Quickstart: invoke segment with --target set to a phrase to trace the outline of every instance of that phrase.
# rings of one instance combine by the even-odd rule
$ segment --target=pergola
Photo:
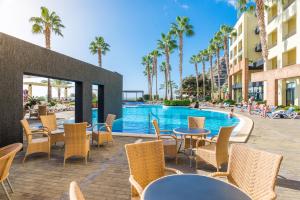
[[[122,91],[123,97],[123,101],[128,101],[128,94],[135,94],[135,98],[136,96],[135,100],[137,101],[138,98],[138,94],[141,94],[142,98],[144,95],[144,91],[142,90],[124,90]]]
[[[32,88],[33,86],[37,86],[48,87],[48,84],[47,83],[31,82],[23,82],[24,85],[28,85],[28,96],[32,97]],[[51,87],[64,89],[64,98],[67,99],[68,95],[68,89],[74,87],[74,86],[67,85],[63,85],[51,84]]]

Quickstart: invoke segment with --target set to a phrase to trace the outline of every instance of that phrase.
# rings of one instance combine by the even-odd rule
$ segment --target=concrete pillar
[[[248,93],[249,79],[248,72],[249,74],[248,64],[248,60],[246,59],[244,59],[244,62],[242,62],[242,89],[242,98],[245,100],[249,99],[248,98]]]
[[[263,100],[266,101],[267,101],[267,86],[268,82],[267,81],[263,81],[263,91],[264,89]]]
[[[64,98],[67,99],[68,97],[68,88],[66,88],[68,87],[64,88]]]
[[[298,79],[295,79],[296,86],[295,91],[295,105],[299,106],[300,104],[300,78],[296,78]]]
[[[273,105],[277,106],[278,104],[278,80],[271,79],[273,80],[268,80],[267,87],[267,92],[266,90],[267,96],[267,104],[269,105]]]
[[[282,79],[280,80],[278,80],[278,105],[286,105],[286,80]]]

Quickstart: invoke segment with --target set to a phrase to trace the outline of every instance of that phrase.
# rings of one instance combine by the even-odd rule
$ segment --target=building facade
[[[257,26],[257,19],[254,14],[247,13],[243,13],[240,17],[234,27],[236,32],[236,36],[232,36],[230,41],[229,52],[229,88],[228,86],[229,97],[237,102],[241,102],[243,100],[247,100],[250,96],[254,96],[256,100],[263,100],[263,81],[251,82],[251,74],[263,70],[263,63],[261,53],[261,48],[259,34],[259,30]]]
[[[269,9],[266,12],[266,26],[268,50],[268,60],[267,67],[261,72],[252,74],[251,79],[253,81],[264,81],[264,89],[265,93],[264,98],[269,105],[300,105],[300,0],[288,0],[283,3],[275,1],[269,5]]]

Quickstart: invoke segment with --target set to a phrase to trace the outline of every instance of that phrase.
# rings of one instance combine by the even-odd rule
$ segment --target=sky
[[[111,51],[102,57],[103,67],[109,70],[117,72],[123,75],[123,90],[144,90],[147,94],[147,80],[143,73],[144,68],[141,64],[141,58],[157,47],[157,40],[161,38],[161,33],[167,33],[170,28],[170,23],[175,22],[176,16],[186,16],[190,18],[190,23],[194,26],[195,36],[188,38],[184,38],[183,77],[194,74],[194,66],[189,63],[189,58],[194,54],[207,47],[209,41],[222,24],[234,25],[237,19],[237,15],[234,6],[235,0],[62,0],[0,0],[0,31],[32,43],[42,46],[44,46],[44,36],[32,34],[29,18],[33,16],[40,16],[40,7],[45,6],[51,11],[55,11],[61,18],[63,23],[66,27],[63,31],[64,38],[52,35],[51,46],[52,50],[84,61],[96,65],[98,64],[97,56],[91,54],[88,47],[91,41],[97,36],[103,36],[106,41],[111,47]],[[179,58],[177,49],[171,56],[172,78],[178,85],[179,82]],[[160,72],[158,82],[163,84],[163,74]],[[164,57],[160,57],[159,63],[163,61]],[[162,90],[159,94],[163,94]]]

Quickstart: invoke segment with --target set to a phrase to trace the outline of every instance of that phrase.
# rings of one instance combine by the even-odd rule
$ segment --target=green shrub
[[[49,102],[48,105],[49,106],[51,107],[56,105],[57,103],[56,102],[52,100],[52,101]]]
[[[235,101],[231,99],[228,99],[223,102],[230,105],[235,105],[236,102]]]
[[[140,97],[136,100],[139,102],[144,102],[144,101],[143,97]]]
[[[149,101],[150,97],[150,95],[149,94],[145,94],[144,93],[143,98],[145,101]]]
[[[190,101],[188,100],[164,100],[164,105],[167,106],[188,106],[190,105]]]

